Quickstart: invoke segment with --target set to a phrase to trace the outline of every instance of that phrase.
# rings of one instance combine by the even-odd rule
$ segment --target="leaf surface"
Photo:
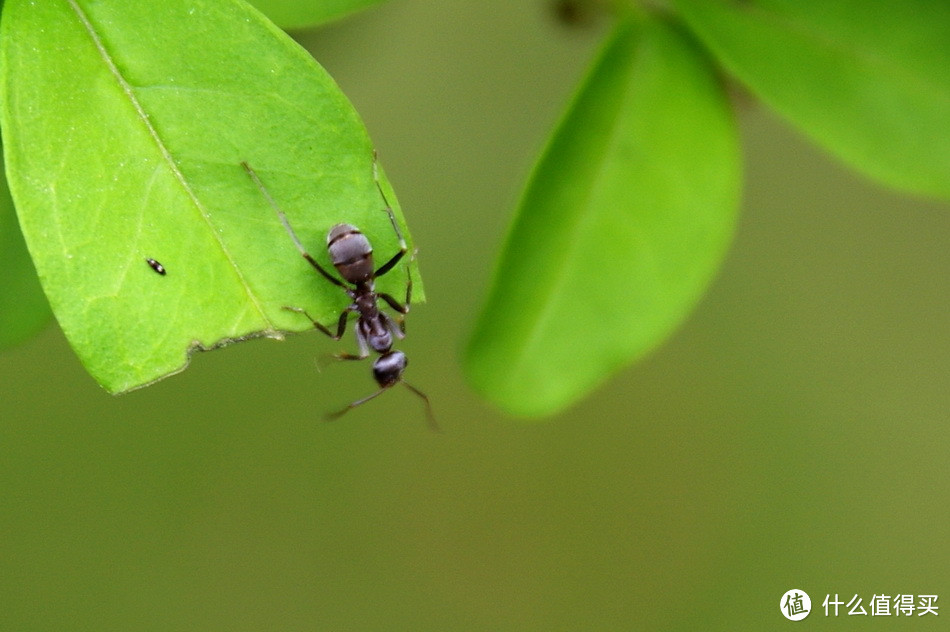
[[[712,68],[690,39],[664,21],[650,20],[641,25],[623,21],[609,40],[539,162],[523,196],[486,303],[466,351],[465,368],[472,383],[491,400],[513,414],[528,416],[550,414],[579,399],[610,375],[660,343],[686,315],[711,281],[732,234],[739,193],[738,151],[731,111]]]
[[[130,3],[123,0],[8,0],[4,8],[0,48],[3,71],[2,121],[9,182],[26,241],[50,304],[65,334],[90,373],[109,391],[118,392],[141,386],[185,367],[190,350],[211,348],[252,336],[282,337],[282,332],[310,330],[309,320],[281,306],[298,306],[325,323],[334,320],[349,299],[302,260],[273,210],[239,164],[251,163],[312,254],[329,268],[324,239],[331,225],[345,221],[363,229],[381,257],[397,251],[398,244],[373,179],[373,149],[361,121],[338,87],[302,48],[241,0],[168,0],[158,3]],[[380,281],[380,289],[400,297],[407,279],[402,265]],[[159,276],[145,260],[158,260],[168,272]],[[397,205],[387,182],[388,200]]]
[[[763,100],[825,148],[864,173],[891,186],[926,195],[950,199],[950,3],[943,0],[843,0],[832,2],[802,2],[798,0],[761,0],[745,2],[714,0],[675,0],[688,23],[729,70]]]

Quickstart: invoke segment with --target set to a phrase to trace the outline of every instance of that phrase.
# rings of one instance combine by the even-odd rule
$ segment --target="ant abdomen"
[[[353,284],[364,283],[372,279],[374,272],[374,267],[371,244],[364,234],[355,226],[348,224],[337,224],[330,229],[327,238],[327,246],[332,263],[344,279]]]

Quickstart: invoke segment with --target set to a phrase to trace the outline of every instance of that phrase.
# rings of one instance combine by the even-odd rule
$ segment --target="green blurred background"
[[[813,598],[813,613],[799,627],[894,629],[892,618],[822,616],[824,595],[937,594],[950,604],[950,383],[950,215],[946,206],[893,194],[847,171],[754,104],[743,104],[739,118],[747,164],[744,206],[734,246],[717,281],[691,318],[664,347],[571,410],[542,424],[508,420],[474,397],[461,380],[458,359],[511,211],[532,162],[608,26],[605,21],[567,28],[553,18],[548,2],[399,0],[313,33],[298,34],[362,112],[413,228],[429,298],[409,318],[410,379],[432,398],[444,434],[428,432],[419,400],[398,388],[334,424],[321,423],[321,414],[374,389],[368,366],[321,361],[339,347],[316,332],[280,343],[259,340],[196,356],[187,372],[127,396],[109,397],[88,377],[56,328],[0,356],[0,630],[763,630],[788,626],[777,605],[786,589],[804,589]],[[900,622],[907,629],[941,629],[944,613]]]

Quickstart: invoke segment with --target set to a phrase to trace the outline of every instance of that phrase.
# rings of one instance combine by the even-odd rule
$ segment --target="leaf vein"
[[[225,243],[215,229],[208,210],[200,200],[179,168],[163,140],[150,120],[149,116],[136,96],[132,87],[120,71],[89,18],[76,0],[67,0],[101,56],[109,71],[130,102],[143,123],[173,175],[194,205],[224,255],[234,270],[250,301],[263,321],[267,323],[268,329],[274,330],[274,325],[267,316],[259,300],[251,288]]]

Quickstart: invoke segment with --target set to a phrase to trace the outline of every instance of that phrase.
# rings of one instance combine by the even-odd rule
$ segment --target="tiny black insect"
[[[166,269],[161,263],[154,259],[150,258],[146,258],[145,260],[152,269],[157,273],[161,275],[166,275]]]
[[[428,420],[433,429],[438,430],[428,397],[421,391],[401,378],[409,360],[403,352],[392,349],[394,337],[402,340],[405,335],[403,316],[409,312],[411,303],[412,279],[409,273],[404,305],[386,293],[376,292],[373,281],[392,270],[409,250],[379,180],[375,158],[373,168],[374,181],[385,205],[384,210],[388,215],[399,242],[399,250],[379,268],[374,268],[371,244],[365,235],[353,225],[340,223],[333,226],[327,235],[327,247],[332,263],[343,280],[331,274],[309,254],[290,225],[286,216],[268,192],[254,170],[245,162],[240,163],[275,211],[302,257],[327,280],[342,289],[353,301],[340,313],[335,333],[312,317],[302,308],[285,306],[284,309],[305,315],[316,328],[334,340],[342,339],[350,313],[358,314],[355,329],[359,355],[340,353],[335,357],[346,360],[362,360],[368,357],[371,350],[379,355],[373,363],[373,375],[380,388],[375,393],[351,403],[340,411],[327,415],[331,419],[338,418],[350,410],[378,396],[400,382],[424,401]],[[380,298],[400,315],[397,322],[377,307]]]

